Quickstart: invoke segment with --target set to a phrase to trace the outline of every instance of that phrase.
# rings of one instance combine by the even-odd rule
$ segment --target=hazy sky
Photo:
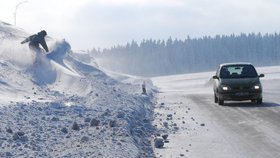
[[[206,35],[213,36],[217,34],[238,34],[241,32],[247,33],[256,32],[267,33],[280,32],[280,0],[28,0],[28,2],[20,5],[17,11],[17,26],[22,28],[31,34],[36,33],[44,28],[51,37],[59,39],[64,38],[69,41],[73,49],[77,49],[108,48],[114,45],[121,44],[125,44],[133,40],[140,41],[143,39],[166,39],[171,36],[172,38],[185,39],[187,35],[194,37],[200,37]],[[16,5],[25,0],[0,0],[0,20],[14,24],[14,14]]]

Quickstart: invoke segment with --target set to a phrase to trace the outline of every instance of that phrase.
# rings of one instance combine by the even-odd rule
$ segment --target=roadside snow
[[[23,31],[0,21],[0,97],[1,101],[0,106],[0,157],[102,157],[106,158],[125,157],[153,157],[153,149],[150,139],[154,129],[151,122],[153,110],[153,92],[151,91],[146,95],[142,95],[140,82],[150,82],[145,79],[135,77],[126,83],[108,76],[96,66],[94,61],[80,62],[81,56],[72,51],[69,43],[65,40],[55,41],[48,41],[48,43],[52,43],[50,47],[53,51],[46,55],[38,54],[29,51],[28,46],[19,44],[19,42],[29,35]]]

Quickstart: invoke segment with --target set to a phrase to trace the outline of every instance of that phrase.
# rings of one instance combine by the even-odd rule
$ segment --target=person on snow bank
[[[47,43],[46,45],[45,37],[47,34],[48,33],[44,30],[43,30],[39,32],[38,33],[31,36],[30,36],[20,43],[23,44],[27,42],[29,42],[29,47],[30,49],[35,51],[37,52],[41,52],[41,47],[40,49],[39,44],[44,48],[46,52],[50,51],[48,49]]]

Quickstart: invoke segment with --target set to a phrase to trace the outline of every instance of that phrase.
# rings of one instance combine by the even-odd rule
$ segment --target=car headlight
[[[227,91],[229,90],[229,87],[227,86],[221,86],[222,88],[222,90]]]
[[[255,90],[259,90],[260,89],[260,85],[256,85],[253,87]]]

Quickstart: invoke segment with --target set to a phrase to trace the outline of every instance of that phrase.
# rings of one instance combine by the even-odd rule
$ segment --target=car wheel
[[[214,96],[214,102],[217,103],[218,103],[218,99],[215,93]]]
[[[257,100],[257,104],[262,104],[262,98],[258,99]]]
[[[224,105],[224,100],[221,100],[219,97],[218,100],[218,104],[220,105]]]

